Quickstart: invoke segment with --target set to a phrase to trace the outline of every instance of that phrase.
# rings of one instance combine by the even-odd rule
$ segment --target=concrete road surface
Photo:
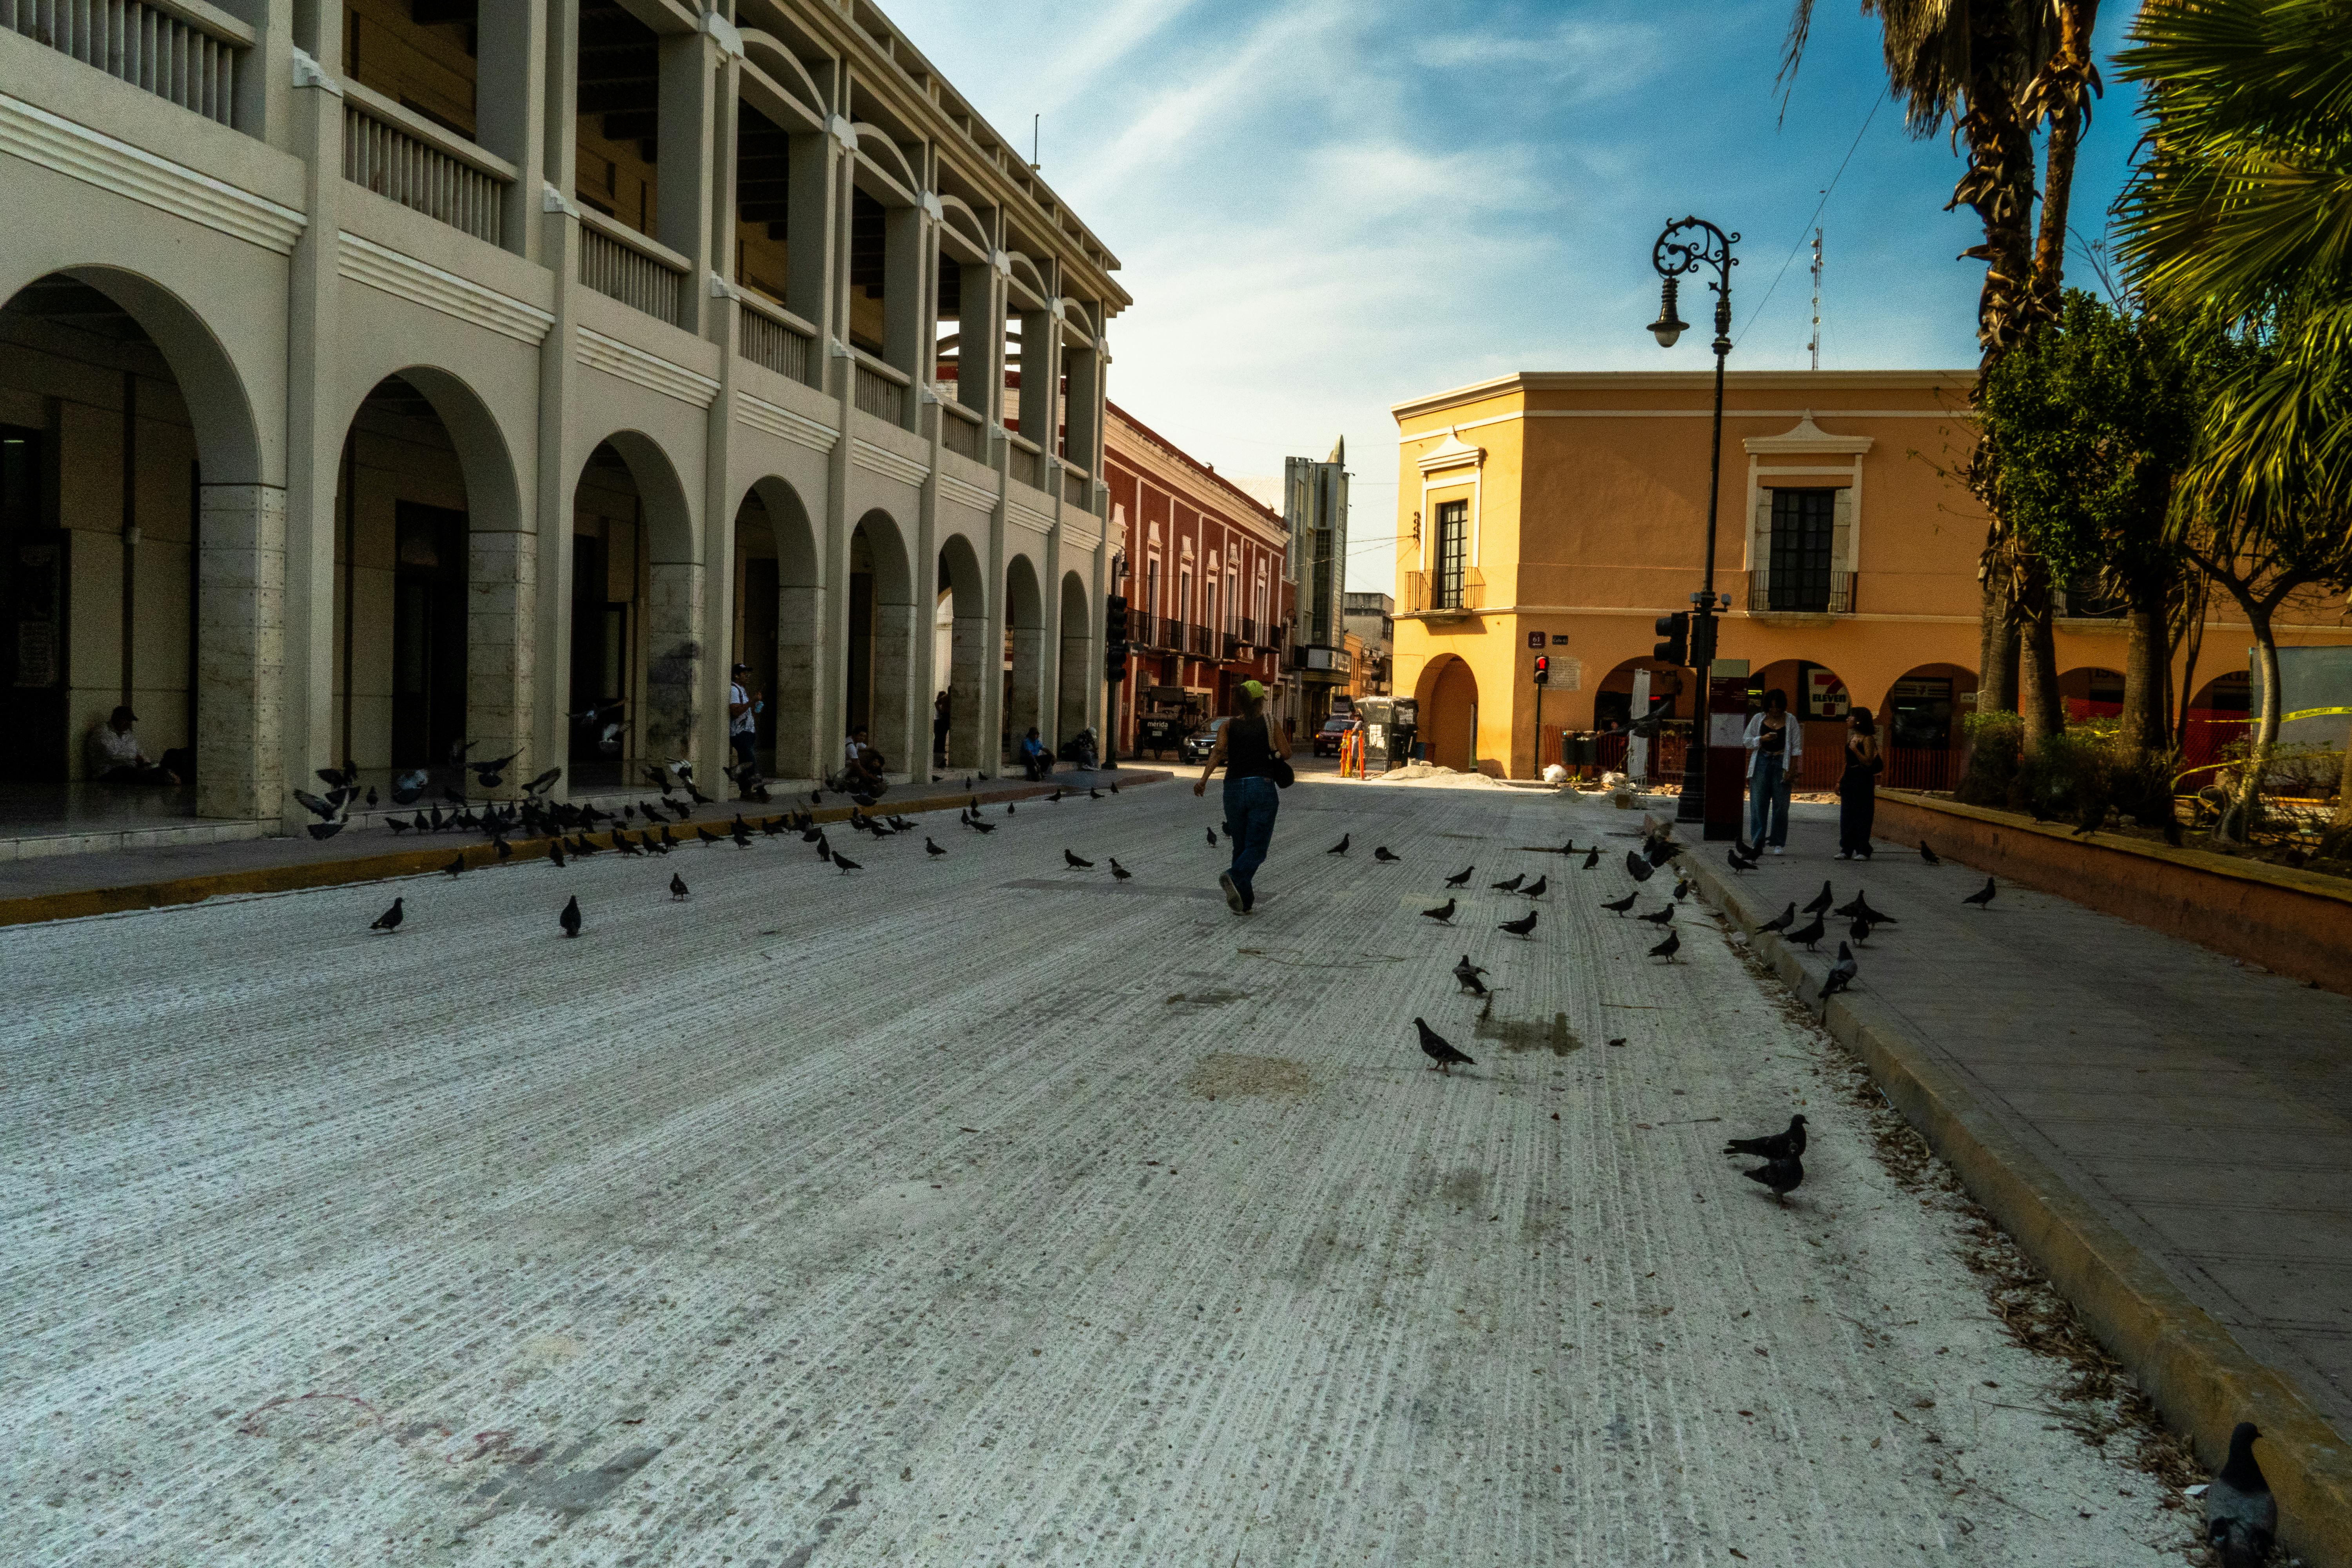
[[[1959,1223],[1881,1167],[1839,1056],[1754,978],[1702,908],[1682,910],[1680,963],[1644,961],[1656,931],[1595,908],[1630,886],[1616,837],[1600,870],[1513,847],[1630,832],[1626,815],[1502,788],[1374,786],[1309,777],[1286,795],[1257,914],[1236,920],[1213,891],[1215,810],[1181,783],[992,813],[986,837],[940,816],[891,843],[830,832],[866,869],[836,874],[797,840],[488,870],[1,931],[0,1563],[31,1564],[1648,1563],[2176,1563],[2189,1527],[2151,1480],[2059,1430],[2058,1367],[2007,1342],[1959,1257]],[[1784,1211],[1717,1152],[1726,1134],[1775,1130],[1797,1109],[1812,1122],[1807,1182]],[[1528,904],[1486,885],[1516,870],[1553,880],[1532,941],[1495,929]],[[1448,1078],[1426,1071],[1409,1021],[1419,1013],[1479,1061]],[[1452,932],[1419,918],[1465,865],[1478,872]],[[1466,950],[1498,987],[1486,1021],[1447,973]],[[408,900],[397,936],[366,929],[396,893]],[[576,942],[555,921],[574,892],[587,918]]]

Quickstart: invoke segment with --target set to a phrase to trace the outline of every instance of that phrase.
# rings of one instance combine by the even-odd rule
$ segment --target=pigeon
[[[833,863],[845,874],[863,868],[861,865],[835,852],[831,858]]]
[[[1076,856],[1066,848],[1064,852],[1066,863],[1070,868],[1093,868],[1094,862]]]
[[[1822,915],[1817,912],[1811,921],[1804,927],[1788,931],[1788,939],[1802,944],[1810,951],[1814,951],[1818,942],[1825,933],[1826,928]]]
[[[389,933],[396,932],[404,919],[404,899],[396,897],[394,903],[370,925],[371,931],[381,931]]]
[[[411,824],[397,817],[387,817],[386,824],[396,836],[411,829]]]
[[[1671,925],[1675,917],[1675,906],[1671,901],[1662,906],[1660,910],[1654,912],[1635,917],[1639,920],[1655,926],[1664,927]]]
[[[1489,888],[1494,890],[1511,891],[1517,890],[1524,879],[1524,873],[1514,875],[1507,879],[1491,883]]]
[[[1475,866],[1465,868],[1460,874],[1445,879],[1444,885],[1450,889],[1457,889],[1465,886],[1474,874],[1475,869]]]
[[[1487,991],[1479,977],[1489,972],[1472,963],[1465,952],[1453,972],[1462,991],[1484,996]]]
[[[1548,889],[1548,876],[1539,876],[1536,881],[1518,889],[1522,895],[1531,899],[1540,899],[1546,896]]]
[[[1537,924],[1540,910],[1531,909],[1524,918],[1498,923],[1497,929],[1514,935],[1524,938],[1528,937]]]
[[[569,899],[559,918],[565,938],[577,938],[582,926],[582,916],[575,894]]]
[[[1922,840],[1919,845],[1919,854],[1922,861],[1930,867],[1940,865],[1940,858],[1926,841]]]
[[[1208,827],[1204,829],[1206,835],[1208,846],[1213,848],[1219,846],[1214,827]]]
[[[404,806],[414,805],[421,796],[428,783],[428,774],[423,770],[415,770],[394,778],[390,786],[390,798],[393,804]]]
[[[1637,852],[1629,849],[1626,853],[1626,869],[1638,882],[1649,879],[1654,874],[1654,868]]]
[[[749,848],[751,842],[744,824],[739,815],[733,825],[730,835],[733,842],[740,848]]]
[[[1814,899],[1802,907],[1802,912],[1818,913],[1829,910],[1834,901],[1831,883],[1825,880],[1822,888]]]
[[[1670,963],[1675,962],[1675,956],[1681,944],[1681,939],[1677,931],[1669,931],[1664,940],[1649,950],[1649,956],[1662,958]]]
[[[1343,834],[1343,838],[1328,850],[1327,854],[1344,856],[1348,852],[1351,838],[1351,834]]]
[[[511,858],[514,853],[511,844],[501,835],[493,835],[493,844],[499,861],[503,862]]]
[[[1064,797],[1064,791],[1057,786],[1053,795],[1048,797],[1048,804],[1059,804]]]
[[[1852,942],[1857,946],[1866,944],[1868,937],[1874,928],[1868,918],[1857,916],[1853,919],[1849,931]]]
[[[1984,889],[1962,900],[1964,904],[1974,905],[1981,908],[1990,906],[1997,891],[1996,879],[1989,876]]]
[[[346,824],[342,819],[337,819],[325,822],[304,825],[310,837],[316,840],[324,840],[341,832]]]
[[[506,757],[490,761],[468,762],[464,764],[474,773],[478,783],[485,787],[498,787],[504,773],[520,755],[519,752]]]
[[[1017,814],[1017,804],[1009,801],[1006,805],[1006,814],[1009,816]]]
[[[565,864],[563,839],[559,836],[550,841],[550,858],[552,864],[561,869]]]
[[[1690,890],[1691,885],[1687,879],[1679,877],[1673,890],[1673,897],[1678,901],[1685,900]]]
[[[673,900],[683,900],[688,896],[689,889],[679,874],[674,873],[669,883],[669,889]]]
[[[1423,1019],[1416,1017],[1414,1021],[1419,1036],[1421,1048],[1432,1060],[1434,1069],[1450,1076],[1450,1066],[1455,1064],[1476,1065],[1474,1059],[1460,1052],[1429,1026]]]
[[[372,808],[375,807],[379,803],[378,792],[372,784],[366,792],[365,804]]]
[[[522,785],[523,792],[527,796],[537,797],[548,791],[562,776],[562,770],[560,766],[549,769]]]
[[[1897,923],[1894,916],[1876,910],[1868,903],[1866,894],[1858,893],[1848,912],[1854,918],[1866,920],[1874,925]]]
[[[1758,862],[1755,853],[1743,843],[1738,842],[1727,852],[1727,859],[1736,873],[1744,873],[1754,870]]]
[[[1422,916],[1443,924],[1450,924],[1456,907],[1456,900],[1451,898],[1441,907],[1422,910]]]
[[[997,830],[998,825],[991,824],[974,819],[968,825],[983,835],[992,833]]]
[[[312,814],[323,820],[332,821],[338,815],[338,805],[303,790],[298,788],[291,792],[295,799]]]
[[[1596,868],[1601,858],[1601,849],[1597,846],[1591,847],[1580,868],[1589,870]]]
[[[820,832],[816,843],[816,848],[819,859],[823,862],[830,863],[834,857],[827,841]]]
[[[1622,900],[1603,902],[1601,907],[1617,913],[1622,917],[1632,908],[1638,896],[1638,890],[1628,892]]]
[[[1780,1133],[1728,1141],[1722,1152],[1727,1155],[1739,1154],[1754,1156],[1769,1160],[1802,1155],[1807,1146],[1807,1118],[1801,1114],[1793,1115],[1787,1130]]]
[[[445,826],[445,821],[437,805],[430,807],[429,823],[430,830],[436,832],[442,830]]]
[[[1837,959],[1829,971],[1822,989],[1822,999],[1825,1006],[1830,996],[1850,988],[1858,972],[1858,966],[1850,948],[1845,942],[1840,942]]]
[[[459,850],[447,866],[443,868],[446,874],[454,878],[467,869],[464,852]]]
[[[646,852],[625,833],[615,829],[612,837],[613,847],[625,857],[641,858]]]
[[[1132,873],[1119,865],[1115,857],[1109,857],[1108,867],[1115,879],[1121,882],[1131,879]]]
[[[926,836],[925,846],[927,855],[935,858],[944,856],[947,852]]]
[[[1384,846],[1375,847],[1374,856],[1375,860],[1383,863],[1400,862],[1402,858],[1394,854]]]
[[[1791,1153],[1784,1157],[1772,1159],[1763,1165],[1742,1173],[1745,1177],[1772,1191],[1779,1205],[1785,1206],[1785,1195],[1798,1187],[1804,1177],[1800,1155]]]
[[[696,830],[700,841],[707,846],[713,845],[725,841],[722,837],[712,833],[706,827],[698,826]]]
[[[2233,1429],[2226,1462],[2207,1487],[2204,1497],[2206,1536],[2222,1568],[2258,1568],[2272,1556],[2277,1520],[2276,1503],[2251,1447],[2262,1436],[2252,1423],[2241,1423]]]
[[[1784,932],[1790,930],[1794,923],[1797,909],[1792,900],[1788,904],[1781,914],[1766,922],[1759,928],[1759,931]]]

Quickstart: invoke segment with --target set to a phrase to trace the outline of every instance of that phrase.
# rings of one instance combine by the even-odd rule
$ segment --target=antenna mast
[[[1034,173],[1041,169],[1040,149],[1042,117],[1041,113],[1033,116],[1033,156],[1029,165]]]
[[[1817,226],[1812,241],[1811,268],[1812,285],[1811,334],[1809,345],[1811,370],[1818,371],[1820,367],[1821,285],[1822,268],[1822,230]]]

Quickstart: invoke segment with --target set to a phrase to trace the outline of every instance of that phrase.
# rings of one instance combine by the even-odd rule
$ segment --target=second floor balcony
[[[1476,567],[1465,567],[1450,572],[1408,571],[1405,574],[1404,602],[1398,614],[1431,619],[1459,617],[1475,614],[1485,608],[1486,588],[1482,572]]]
[[[1753,616],[1834,616],[1853,614],[1855,573],[1775,573],[1760,569],[1750,572],[1748,610]]]

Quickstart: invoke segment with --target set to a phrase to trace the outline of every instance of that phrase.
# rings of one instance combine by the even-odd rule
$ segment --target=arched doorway
[[[7,726],[0,811],[22,828],[89,811],[273,819],[284,814],[283,489],[264,483],[259,437],[244,384],[219,340],[185,303],[149,279],[108,267],[53,271],[17,289],[0,309],[0,342],[10,350],[0,375],[0,722]],[[158,763],[169,753],[177,784],[141,783],[90,791],[91,740],[119,705],[133,710],[138,746]]]
[[[1089,596],[1084,579],[1076,572],[1065,574],[1061,593],[1055,745],[1074,739],[1087,727],[1089,685],[1100,679],[1090,656],[1093,645]]]
[[[1007,756],[1015,753],[1019,742],[1031,728],[1043,728],[1045,631],[1042,591],[1034,567],[1026,556],[1014,554],[1006,568],[1005,644],[1003,655],[1004,732],[1002,740]]]
[[[652,438],[637,431],[615,432],[592,449],[574,488],[568,683],[572,785],[605,789],[641,779],[643,763],[694,758],[708,661],[702,646],[705,581],[686,497],[670,459]]]
[[[956,769],[978,770],[991,765],[991,752],[982,723],[982,700],[988,671],[987,612],[983,571],[972,543],[961,534],[950,534],[941,549],[938,562],[941,615],[947,620],[946,658],[935,666],[950,703],[950,729],[945,763]]]
[[[1425,757],[1430,763],[1463,773],[1474,770],[1475,763],[1475,742],[1478,710],[1478,689],[1475,675],[1467,662],[1453,655],[1442,655],[1426,665],[1416,688],[1420,731]]]
[[[1975,710],[1977,676],[1967,668],[1947,663],[1916,665],[1893,682],[1875,717],[1887,763],[1880,783],[1891,787],[1940,790],[1952,787],[1966,741],[1965,716]]]
[[[917,742],[911,721],[914,710],[912,690],[921,619],[902,535],[891,515],[877,509],[866,512],[852,531],[845,667],[845,730],[867,729],[890,770],[918,776],[929,735]]]
[[[821,754],[817,727],[817,668],[822,644],[823,600],[813,525],[798,493],[783,479],[770,477],[754,484],[737,510],[733,648],[729,662],[750,664],[747,689],[765,700],[753,726],[762,769],[794,783],[821,777],[829,757]]]
[[[2253,683],[2249,670],[2234,668],[2203,682],[2186,709],[2181,756],[2186,768],[2204,769],[2221,760],[2231,746],[2250,733],[2253,718]],[[2200,785],[2212,782],[2208,774],[2192,781]]]
[[[2117,717],[2121,714],[2126,681],[2122,672],[2100,667],[2078,667],[2062,673],[2059,678],[2059,690],[2069,721]]]

